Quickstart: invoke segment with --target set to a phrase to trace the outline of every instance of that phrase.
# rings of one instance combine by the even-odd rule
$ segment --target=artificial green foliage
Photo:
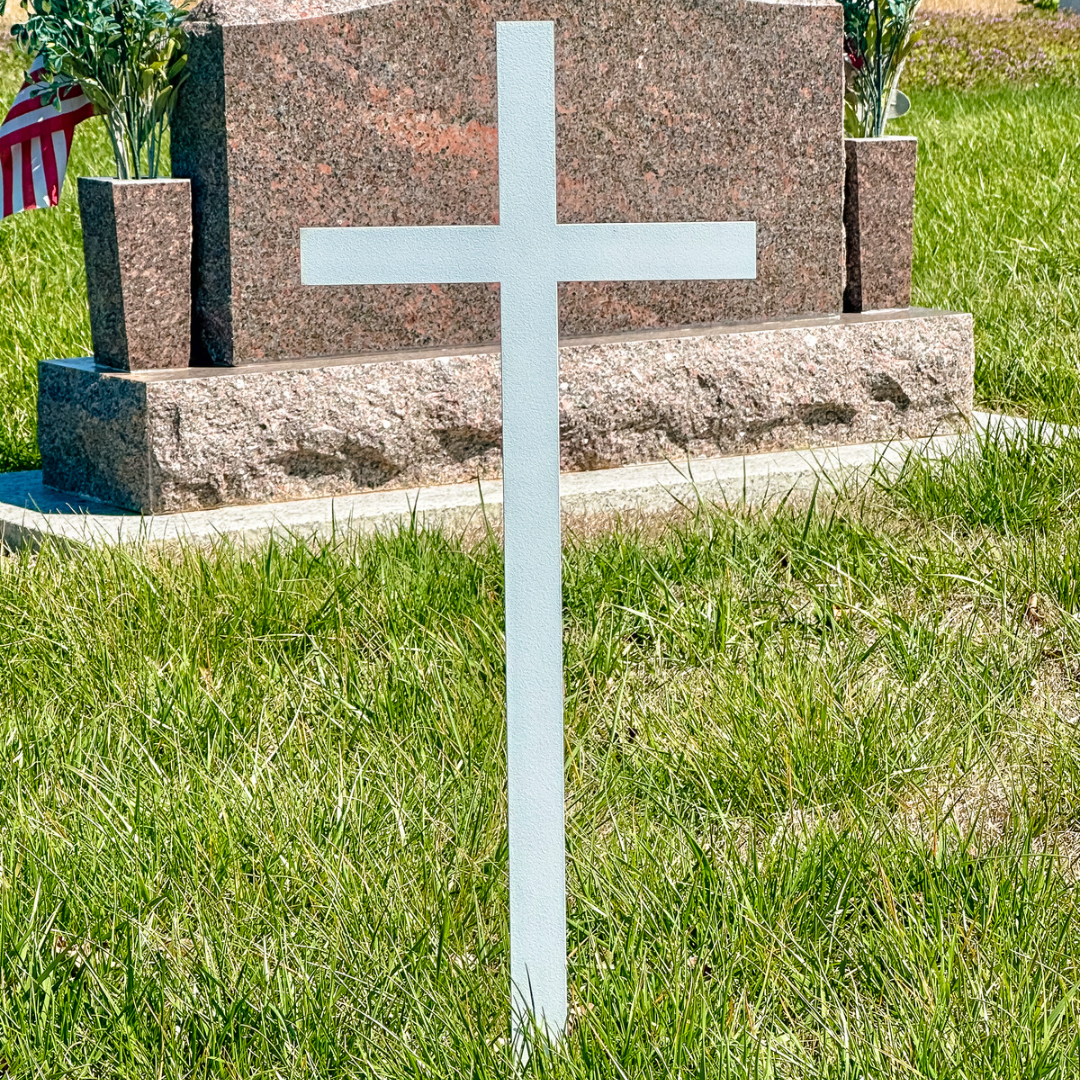
[[[105,120],[120,179],[154,178],[160,174],[162,142],[180,85],[186,77],[186,58],[183,47],[182,24],[188,15],[165,0],[21,0],[30,17],[11,31],[22,50],[31,57],[42,56],[49,76],[39,95],[47,102],[58,103],[62,90],[77,84]]]
[[[849,135],[856,137],[879,137],[883,135],[890,102],[897,88],[902,68],[915,40],[914,22],[919,0],[840,0],[844,9],[844,41],[847,82],[845,124]]]

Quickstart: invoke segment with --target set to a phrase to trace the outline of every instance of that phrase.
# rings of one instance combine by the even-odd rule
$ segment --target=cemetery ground
[[[1077,734],[1080,668],[1080,445],[1029,438],[909,472],[889,489],[870,483],[814,505],[758,513],[691,511],[681,524],[568,538],[565,576],[571,1029],[560,1055],[533,1057],[534,1074],[556,1077],[1070,1077],[1080,1059],[1080,739]],[[408,529],[393,537],[323,546],[277,543],[257,554],[217,549],[44,551],[7,560],[0,574],[0,1055],[9,1076],[210,1077],[494,1077],[508,1075],[505,832],[500,550],[492,538],[467,543]]]
[[[1080,443],[1033,433],[929,465],[913,460],[896,483],[867,482],[762,512],[689,506],[682,520],[568,534],[565,557],[570,1031],[561,1051],[532,1057],[534,1074],[558,1077],[1038,1078],[1075,1076],[1080,1068],[1080,689]],[[391,537],[308,546],[58,550],[0,560],[0,1074],[15,1077],[491,1077],[508,1075],[505,816],[500,557],[496,538],[404,531]],[[981,405],[1080,424],[1080,80],[1053,42],[1073,42],[1067,18],[1030,12],[1007,32],[1041,50],[1039,63],[987,62],[978,36],[1007,33],[974,15],[929,25],[907,130],[920,136],[915,300],[975,312]],[[34,468],[34,361],[89,351],[73,184],[58,212],[19,215],[0,228],[0,469]],[[103,134],[77,136],[74,174],[106,171]],[[17,80],[16,63],[0,51],[6,97]],[[927,57],[950,53],[933,87]]]

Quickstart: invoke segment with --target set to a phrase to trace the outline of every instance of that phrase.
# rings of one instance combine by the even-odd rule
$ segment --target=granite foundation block
[[[45,485],[135,510],[156,513],[452,483],[500,475],[500,357],[495,347],[456,352],[430,351],[180,371],[119,373],[84,359],[43,362],[40,367],[39,436]],[[911,309],[901,312],[565,340],[559,351],[563,471],[593,470],[668,459],[801,448],[946,433],[963,425],[972,408],[974,354],[971,315]]]
[[[94,357],[99,364],[123,370],[140,370],[187,367],[191,359],[192,215],[190,181],[185,179],[125,180],[79,177],[78,186]]]
[[[843,10],[832,0],[444,0],[426,4],[409,0],[203,0],[187,27],[190,77],[181,89],[171,128],[172,173],[192,180],[195,214],[195,363],[231,364],[409,348],[453,349],[498,338],[499,298],[497,285],[421,283],[414,286],[304,287],[299,274],[299,230],[304,226],[489,225],[498,221],[495,27],[499,20],[552,19],[556,26],[557,204],[561,223],[754,220],[759,239],[756,281],[567,283],[560,288],[561,330],[566,335],[596,335],[703,324],[838,313],[844,284]]]
[[[917,141],[916,137],[886,136],[884,138],[846,139],[846,175],[844,220],[846,236],[846,281],[843,309],[849,313],[908,307],[910,302],[913,252],[913,220],[916,173]]]

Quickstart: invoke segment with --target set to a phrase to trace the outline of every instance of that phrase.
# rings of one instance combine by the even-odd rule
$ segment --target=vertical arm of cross
[[[511,1002],[515,1042],[521,1049],[523,1029],[533,1021],[553,1036],[564,1030],[567,1006],[563,730],[561,549],[559,488],[558,281],[753,278],[756,271],[756,228],[751,222],[557,225],[556,204],[554,57],[553,22],[498,24],[498,90],[500,218],[499,226],[418,228],[302,229],[300,238],[302,282],[312,285],[490,281],[501,282],[508,791],[510,870]]]
[[[554,28],[551,22],[498,24],[498,97],[500,229],[514,253],[501,278],[503,458],[508,799],[512,1008],[514,1034],[519,1046],[523,1027],[531,1021],[555,1036],[564,1030],[567,1000],[564,799],[561,546],[559,487],[558,310],[557,280],[550,273],[556,211],[554,64]]]
[[[497,25],[499,192],[500,225],[511,234],[507,241],[517,250],[522,231],[528,233],[528,239],[543,244],[544,227],[554,225],[557,219],[556,202],[554,24],[550,22],[504,22]],[[538,262],[545,253],[536,251]]]

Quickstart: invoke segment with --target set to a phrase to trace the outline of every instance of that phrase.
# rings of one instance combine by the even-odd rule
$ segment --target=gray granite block
[[[222,30],[218,26],[190,24],[186,27],[189,81],[196,90],[179,94],[170,128],[171,163],[174,176],[190,178],[194,222],[192,291],[193,313],[193,364],[230,363],[232,356],[231,268],[229,234],[229,187]]]
[[[844,311],[860,312],[907,307],[910,303],[913,250],[913,222],[917,148],[917,138],[886,136],[879,139],[845,139],[847,165],[844,218],[847,250],[846,263],[847,273],[844,301]]]
[[[156,513],[453,483],[499,475],[501,435],[499,354],[493,349],[455,352],[441,350],[178,371],[117,373],[81,360],[43,363],[39,431],[47,485],[137,510]],[[668,459],[801,448],[929,435],[954,429],[972,409],[974,353],[970,315],[913,311],[566,340],[559,351],[563,471],[586,471]]]
[[[89,497],[130,509],[149,510],[153,504],[149,473],[151,431],[147,411],[147,383],[124,377],[87,359],[43,362],[39,364],[38,443],[42,458],[44,483],[52,488]]]
[[[146,517],[89,500],[59,494],[44,487],[39,472],[0,474],[0,550],[36,549],[48,541],[55,545],[106,545],[184,542],[211,545],[226,536],[239,545],[262,544],[270,537],[332,540],[356,533],[375,533],[415,527],[478,533],[501,529],[502,483],[496,479],[425,488],[404,488],[274,504],[226,507]],[[562,475],[559,488],[564,522],[572,528],[589,532],[656,517],[680,518],[700,505],[774,507],[783,502],[861,486],[871,477],[888,479],[900,472],[913,454],[927,461],[959,452],[978,451],[989,439],[1003,444],[1032,435],[1048,441],[1074,436],[1069,429],[976,412],[971,426],[958,432],[922,438],[784,452],[697,458]]]

